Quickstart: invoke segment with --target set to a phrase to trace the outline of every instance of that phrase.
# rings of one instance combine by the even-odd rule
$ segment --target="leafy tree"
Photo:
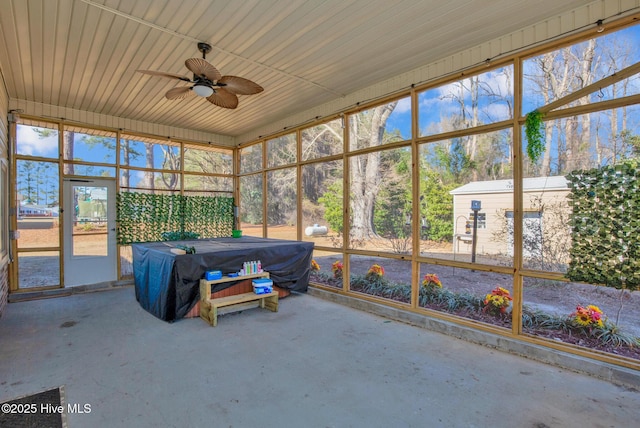
[[[262,183],[262,174],[253,174],[240,177],[240,206],[241,208],[240,219],[251,224],[261,224],[263,220],[263,211],[262,198],[263,194]],[[249,173],[259,171],[263,168],[262,142],[254,145],[244,148],[239,151],[240,157],[240,173]]]
[[[241,205],[240,219],[242,222],[246,222],[250,224],[261,224],[263,221],[263,211],[262,204],[263,198],[262,184],[263,182],[261,173],[240,177],[240,207]]]
[[[410,221],[412,209],[411,204],[412,197],[411,192],[411,153],[407,150],[390,150],[382,152],[382,168],[386,171],[384,180],[375,202],[374,223],[376,234],[389,239],[405,238],[411,235],[411,225]]]
[[[327,190],[318,200],[325,208],[325,213],[324,217],[332,229],[340,233],[344,232],[343,217],[343,212],[342,208],[343,204],[343,190],[342,181],[338,181],[336,180],[328,186]]]
[[[471,160],[470,155],[465,151],[464,138],[454,138],[450,143],[444,143],[436,145],[434,149],[434,156],[431,165],[440,171],[444,176],[445,182],[462,183],[469,180],[470,171],[475,170],[475,163]]]
[[[185,174],[183,177],[185,190],[210,190],[214,192],[219,192],[228,193],[232,192],[233,186],[231,177],[233,164],[231,152],[213,150],[199,149],[185,146],[183,159],[185,172],[196,172],[197,174]],[[209,174],[222,174],[227,175],[227,177],[216,175],[207,175]]]
[[[296,162],[296,134],[292,133],[267,141],[267,152],[268,166],[276,166],[292,164]]]
[[[269,172],[267,181],[268,185],[267,214],[267,220],[269,225],[295,224],[297,209],[296,186],[296,168],[286,168],[272,171]]]
[[[426,170],[421,178],[420,187],[421,201],[420,206],[420,210],[425,230],[424,237],[430,240],[437,241],[451,241],[453,233],[453,196],[448,192],[458,186],[454,181],[447,185],[444,183],[436,170]]]
[[[18,161],[18,191],[22,193],[25,203],[38,204],[38,196],[36,190],[37,173],[36,172],[36,162],[32,161]]]
[[[625,129],[612,137],[612,142],[611,146],[612,158],[609,163],[616,165],[615,164],[626,161],[628,159],[640,157],[640,136],[632,134],[630,130]]]

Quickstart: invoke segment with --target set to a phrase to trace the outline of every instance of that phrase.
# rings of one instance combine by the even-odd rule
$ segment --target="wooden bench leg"
[[[260,307],[268,309],[274,312],[278,312],[278,296],[277,295],[273,296],[264,298],[261,302],[262,306]]]

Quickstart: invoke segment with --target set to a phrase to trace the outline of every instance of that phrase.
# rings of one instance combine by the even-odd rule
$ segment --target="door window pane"
[[[73,185],[72,190],[74,201],[72,252],[74,256],[108,256],[107,202],[108,194],[106,187],[99,187],[79,185]]]

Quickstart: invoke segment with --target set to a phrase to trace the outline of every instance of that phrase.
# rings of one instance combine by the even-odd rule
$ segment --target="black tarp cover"
[[[275,285],[292,291],[307,292],[314,243],[308,242],[252,237],[239,238],[220,238],[196,240],[132,244],[136,299],[145,310],[165,321],[173,321],[184,317],[199,300],[199,282],[207,270],[221,270],[223,274],[238,272],[245,261],[261,261],[263,269],[268,272]],[[180,245],[196,248],[196,254],[175,255],[170,251]],[[213,293],[232,286],[233,282],[212,285]]]

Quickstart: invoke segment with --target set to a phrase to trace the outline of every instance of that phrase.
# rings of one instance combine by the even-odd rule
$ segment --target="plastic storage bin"
[[[259,278],[252,281],[254,293],[259,294],[265,294],[273,292],[273,280],[266,278]]]
[[[214,280],[221,279],[222,277],[222,272],[219,270],[213,270],[209,271],[206,271],[205,274],[205,279],[209,281]]]

